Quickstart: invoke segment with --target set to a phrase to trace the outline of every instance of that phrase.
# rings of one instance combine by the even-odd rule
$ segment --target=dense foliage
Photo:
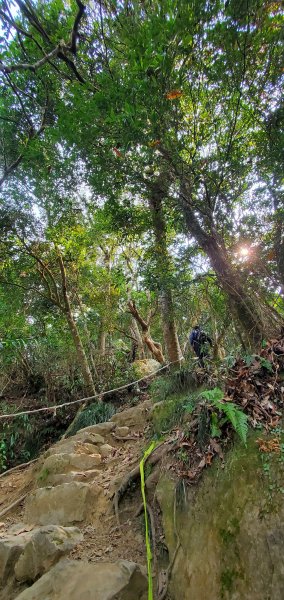
[[[39,396],[43,402],[61,402],[63,397],[98,392],[135,378],[130,364],[137,358],[153,357],[160,362],[177,361],[190,350],[186,344],[191,325],[199,322],[213,338],[213,360],[228,360],[238,352],[257,347],[283,325],[284,268],[283,141],[283,102],[281,91],[283,80],[283,3],[266,0],[216,0],[100,0],[92,2],[49,0],[1,0],[0,76],[1,84],[0,127],[1,131],[0,352],[1,367],[0,394],[17,389],[18,395]]]

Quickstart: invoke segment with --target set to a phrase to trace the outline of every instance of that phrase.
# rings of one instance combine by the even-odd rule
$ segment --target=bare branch
[[[62,46],[58,45],[51,52],[35,63],[33,64],[24,63],[20,63],[15,65],[7,66],[3,65],[3,63],[0,64],[0,72],[9,73],[11,73],[17,71],[26,70],[30,70],[34,72],[41,67],[47,62],[54,57],[57,56],[60,51],[61,47]]]
[[[0,179],[0,188],[6,180],[13,172],[21,162],[24,157],[24,153],[20,153],[18,157],[8,166],[5,166],[3,175]],[[31,122],[31,124],[28,136],[28,141],[30,141],[38,136],[42,133],[46,126],[46,120],[48,105],[48,98],[46,104],[44,108],[43,113],[41,124],[38,130],[35,131]]]
[[[82,0],[76,0],[76,1],[78,8],[78,12],[76,16],[71,34],[71,41],[69,49],[75,56],[77,52],[77,48],[76,44],[78,35],[78,30],[80,22],[84,14],[86,8],[81,1]]]

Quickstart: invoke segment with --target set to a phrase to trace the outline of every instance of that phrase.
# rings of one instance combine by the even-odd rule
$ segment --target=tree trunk
[[[141,327],[142,331],[142,339],[150,351],[152,355],[156,360],[162,364],[166,361],[163,355],[162,348],[161,344],[153,340],[150,334],[150,318],[147,322],[142,318],[137,309],[134,301],[128,300],[128,306],[131,313],[134,318]]]
[[[163,334],[166,351],[167,356],[170,362],[179,362],[182,358],[182,354],[177,333],[174,315],[174,308],[170,277],[171,267],[167,244],[166,231],[166,225],[163,210],[162,201],[166,191],[164,188],[163,182],[158,180],[149,186],[150,193],[149,198],[149,205],[151,212],[153,229],[155,241],[156,272],[159,290],[159,302],[162,321]]]
[[[165,343],[168,358],[170,362],[180,362],[182,358],[182,354],[177,334],[176,326],[174,316],[174,311],[172,295],[171,290],[165,288],[160,295],[160,302],[162,321],[163,331],[163,335]]]
[[[77,326],[75,321],[73,317],[67,289],[66,274],[64,265],[62,257],[59,254],[58,259],[60,268],[62,283],[62,290],[64,305],[64,311],[74,343],[76,350],[79,363],[81,367],[84,380],[86,386],[90,395],[94,395],[96,391],[91,372],[89,366],[87,358]]]
[[[93,352],[93,347],[89,330],[86,323],[86,318],[84,308],[80,297],[78,294],[76,295],[81,312],[83,319],[83,327],[87,342],[88,351],[90,363],[92,370],[93,376],[97,373]]]
[[[284,296],[284,206],[283,193],[278,195],[270,186],[270,192],[272,196],[273,200],[274,212],[274,245],[277,268],[279,280],[281,287],[281,295]]]
[[[130,331],[132,336],[136,339],[137,343],[137,358],[140,359],[144,359],[145,357],[144,347],[142,337],[140,333],[138,325],[136,321],[133,316],[131,322]]]
[[[73,318],[71,311],[66,308],[66,316],[69,327],[74,343],[77,353],[78,360],[81,367],[84,379],[85,384],[90,394],[92,395],[96,393],[96,391],[91,372],[89,366],[87,358],[80,336],[76,323]]]
[[[106,337],[105,324],[104,319],[101,319],[98,336],[98,350],[100,357],[104,357],[106,353]]]
[[[209,258],[212,266],[215,271],[221,287],[227,295],[232,313],[235,318],[240,324],[248,347],[254,347],[258,346],[262,339],[271,333],[266,328],[258,309],[257,304],[246,290],[239,274],[234,268],[231,263],[223,243],[218,238],[217,233],[213,231],[211,226],[211,232],[207,233],[201,226],[187,196],[183,189],[181,198],[186,224],[189,232],[196,240]]]

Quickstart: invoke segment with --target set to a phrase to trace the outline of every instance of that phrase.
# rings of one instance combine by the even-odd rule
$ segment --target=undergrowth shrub
[[[185,393],[173,394],[161,403],[155,407],[152,416],[153,433],[159,436],[170,431],[175,427],[181,425],[184,421],[186,413],[193,412],[197,401],[197,392],[189,394]]]
[[[89,426],[108,421],[112,417],[116,410],[113,404],[101,402],[97,402],[89,405],[86,409],[82,411],[78,417],[74,422],[68,433],[67,437],[74,435],[79,430]]]
[[[45,412],[34,415],[23,414],[11,419],[4,420],[0,422],[0,472],[17,465],[37,457],[40,453],[59,439],[66,430],[66,426],[74,419],[74,408],[67,411],[65,408],[57,410],[56,415],[47,415]],[[0,403],[0,413],[11,414],[19,408],[13,404],[8,405],[4,403]]]
[[[202,392],[201,395],[207,402],[217,408],[221,416],[217,418],[216,414],[212,420],[213,412],[211,418],[211,433],[212,437],[219,437],[221,434],[221,426],[227,422],[230,423],[244,444],[246,444],[248,428],[248,417],[237,405],[232,402],[224,402],[222,401],[224,394],[222,390],[218,388],[214,388],[213,390],[207,390]]]
[[[150,385],[150,392],[154,402],[164,401],[167,398],[173,394],[176,394],[188,391],[193,391],[197,389],[198,384],[191,366],[184,365],[183,367],[158,378]]]
[[[161,403],[154,408],[152,420],[153,426],[153,434],[159,436],[182,424],[186,413],[190,412],[190,407],[194,408],[196,404],[196,397],[198,389],[198,383],[192,370],[192,366],[184,365],[179,369],[160,377],[153,382],[150,387],[150,393],[154,402]]]

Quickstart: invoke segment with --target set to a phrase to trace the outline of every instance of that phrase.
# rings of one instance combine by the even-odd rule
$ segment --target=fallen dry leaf
[[[258,445],[261,452],[270,453],[274,452],[275,453],[280,453],[281,450],[280,446],[280,442],[278,438],[274,438],[269,440],[266,440],[259,438],[255,441]]]
[[[175,89],[170,91],[166,94],[166,98],[169,100],[173,100],[179,98],[183,95],[183,92],[180,91]]]

